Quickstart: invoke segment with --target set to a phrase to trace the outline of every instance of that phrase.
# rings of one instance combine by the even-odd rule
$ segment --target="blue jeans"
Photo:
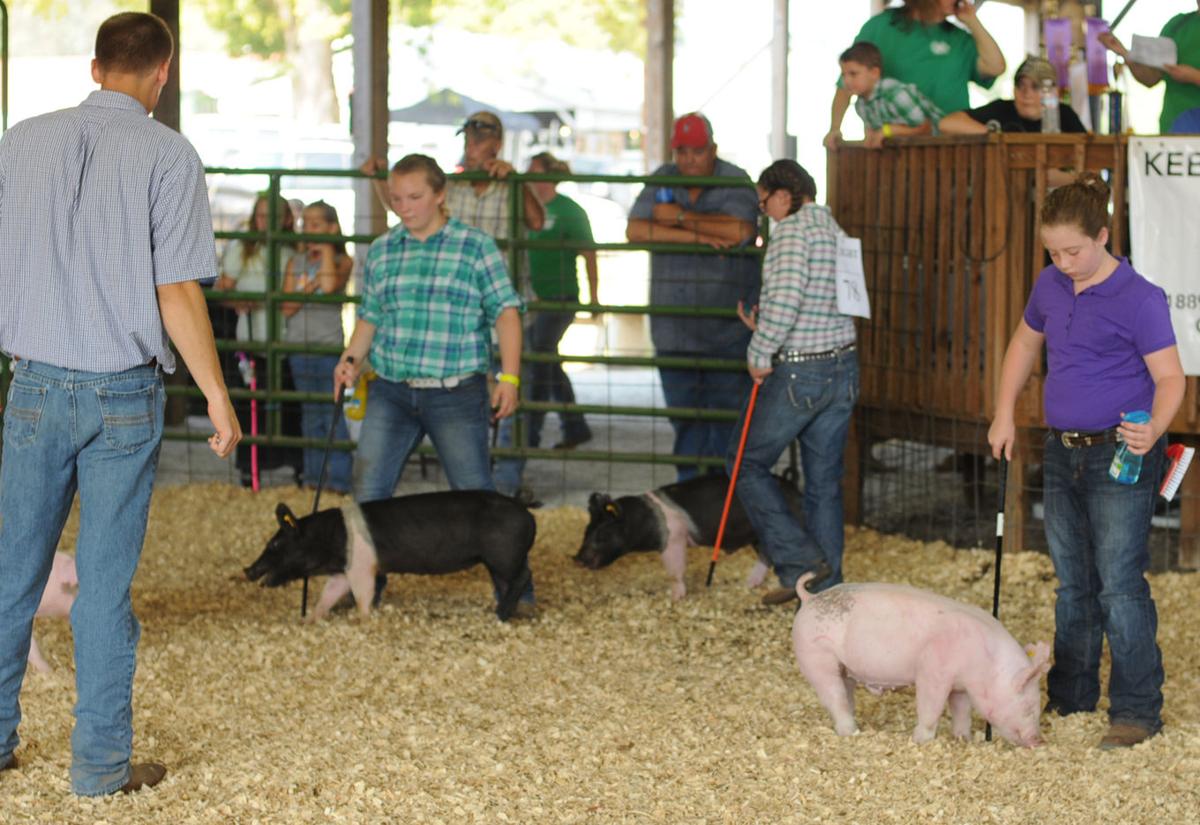
[[[859,395],[859,371],[856,353],[852,351],[828,359],[794,364],[778,364],[761,385],[749,429],[736,490],[759,539],[759,547],[771,561],[782,587],[794,587],[798,577],[825,560],[833,572],[818,589],[841,583],[844,540],[842,477],[845,446],[853,409]],[[803,497],[804,526],[793,516],[771,470],[793,439],[799,439],[804,484]],[[727,469],[732,473],[738,442],[732,441],[727,454]],[[737,424],[739,438],[746,410]]]
[[[660,368],[660,379],[666,406],[674,407],[728,410],[737,410],[743,405],[750,390],[751,380],[744,370],[738,371]],[[733,422],[716,422],[672,417],[671,424],[675,434],[673,454],[679,456],[724,457],[730,443],[736,436]],[[661,352],[661,356],[720,358],[725,357],[744,358],[744,349],[731,356],[727,353],[697,354]],[[694,478],[700,474],[699,466],[692,464],[678,464],[677,469],[677,480],[682,481]]]
[[[333,372],[339,357],[331,355],[292,355],[288,358],[296,390],[306,392],[321,392],[331,396],[327,402],[302,402],[301,428],[303,436],[327,442],[332,424],[336,440],[349,440],[349,435],[342,412],[332,402]],[[325,487],[335,492],[346,493],[352,489],[352,454],[342,450],[330,449]],[[306,484],[316,486],[319,482],[325,452],[324,448],[309,447],[303,450],[303,479]]]
[[[140,627],[131,607],[130,587],[141,555],[161,438],[165,397],[157,367],[144,366],[117,373],[96,373],[68,370],[36,362],[16,361],[4,416],[3,455],[0,467],[0,715],[0,764],[18,746],[19,694],[30,644],[32,622],[51,569],[53,555],[77,489],[80,497],[80,526],[75,551],[80,588],[70,614],[75,654],[77,699],[72,745],[71,786],[76,794],[91,796],[113,793],[129,779],[132,742],[132,689]]]
[[[406,461],[427,433],[430,437],[453,490],[495,490],[491,473],[488,440],[490,420],[490,402],[485,376],[477,373],[452,389],[414,389],[404,383],[378,378],[371,384],[355,462],[355,501],[362,503],[392,497]],[[531,603],[534,598],[532,577],[520,600]]]
[[[1107,475],[1117,444],[1070,449],[1048,435],[1044,455],[1044,489],[1045,531],[1059,584],[1055,612],[1054,663],[1048,675],[1048,701],[1062,713],[1093,711],[1100,695],[1099,674],[1103,637],[1107,635],[1112,663],[1109,687],[1109,718],[1155,731],[1161,727],[1163,669],[1161,652],[1156,642],[1157,622],[1156,607],[1144,574],[1149,565],[1148,540],[1156,493],[1164,465],[1165,438],[1144,456],[1139,481],[1133,485],[1120,485]]]
[[[570,379],[559,362],[549,363],[525,363],[524,380],[528,389],[527,398],[534,401],[553,401],[570,404],[575,404],[575,396]],[[556,354],[561,339],[574,320],[574,312],[549,312],[539,311],[527,331],[526,339],[527,349],[534,352]],[[521,457],[497,460],[494,474],[497,490],[512,495],[520,485],[526,460]],[[560,415],[563,442],[580,443],[590,440],[592,431],[581,413],[562,413]],[[546,412],[529,412],[524,415],[528,447],[539,447],[540,443]],[[512,419],[501,421],[498,443],[506,447],[514,445]]]
[[[486,380],[483,374],[476,374],[451,389],[415,389],[404,383],[379,378],[371,383],[366,410],[356,452],[354,479],[354,499],[361,503],[392,497],[407,460],[426,434],[430,436],[452,490],[494,490],[488,445],[490,414]]]

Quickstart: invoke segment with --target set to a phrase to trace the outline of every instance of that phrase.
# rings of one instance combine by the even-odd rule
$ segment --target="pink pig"
[[[56,617],[68,618],[78,590],[78,581],[74,557],[60,552],[55,552],[52,569],[35,616]],[[31,637],[31,644],[28,661],[39,672],[48,672],[52,669],[41,653],[35,637]]]
[[[796,616],[793,631],[794,652],[800,669],[833,719],[836,732],[843,736],[856,733],[853,690],[856,682],[875,693],[915,684],[917,719],[912,741],[920,743],[932,740],[948,700],[954,736],[970,739],[972,705],[1006,740],[1028,747],[1039,746],[1040,678],[1049,668],[1049,647],[1044,641],[1023,648],[993,616],[978,608],[909,586],[880,583],[843,584],[813,595],[803,587],[812,574],[803,576],[796,585],[802,606]]]

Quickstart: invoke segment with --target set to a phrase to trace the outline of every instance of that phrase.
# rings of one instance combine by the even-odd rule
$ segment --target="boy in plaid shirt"
[[[839,56],[844,89],[856,96],[855,109],[866,126],[866,145],[871,148],[881,148],[883,138],[899,135],[937,134],[937,124],[942,116],[942,111],[912,84],[882,77],[882,57],[878,48],[872,43],[860,40]]]

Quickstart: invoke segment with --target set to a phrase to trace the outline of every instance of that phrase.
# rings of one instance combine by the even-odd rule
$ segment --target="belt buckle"
[[[1070,449],[1074,449],[1077,445],[1073,442],[1076,435],[1075,431],[1062,431],[1060,435],[1060,439],[1064,447]]]

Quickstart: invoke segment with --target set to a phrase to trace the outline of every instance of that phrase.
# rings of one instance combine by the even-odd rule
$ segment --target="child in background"
[[[870,148],[880,148],[885,137],[937,133],[937,125],[942,116],[942,111],[913,85],[882,77],[882,57],[878,48],[872,43],[860,41],[842,53],[839,58],[842,75],[842,87],[856,97],[855,110],[866,126],[866,145]]]
[[[302,253],[289,260],[283,287],[285,292],[325,295],[344,294],[353,266],[353,259],[347,252],[345,242],[305,242]],[[286,302],[281,305],[282,315],[288,319],[285,340],[289,343],[343,348],[345,342],[341,316],[342,304]],[[329,377],[338,364],[338,355],[329,353],[295,353],[288,356],[297,391],[328,393]],[[332,427],[335,438],[348,441],[349,435],[343,416],[328,400],[302,403],[301,428],[304,437],[326,441]],[[317,201],[302,210],[302,230],[308,234],[341,235],[342,231],[335,208],[323,201]],[[351,453],[340,450],[330,450],[326,488],[334,492],[349,493],[352,485]],[[319,484],[325,449],[318,447],[304,448],[302,478],[305,487],[316,488]]]
[[[1013,408],[1046,344],[1048,368],[1044,385],[1044,411],[1049,430],[1044,447],[1044,523],[1050,553],[1058,579],[1054,663],[1048,677],[1048,710],[1064,715],[1095,710],[1100,691],[1099,675],[1103,637],[1107,637],[1111,654],[1109,729],[1098,745],[1102,749],[1130,747],[1160,732],[1164,671],[1156,639],[1157,611],[1144,574],[1149,564],[1148,540],[1156,493],[1164,466],[1165,434],[1182,401],[1185,382],[1164,291],[1134,271],[1126,259],[1116,259],[1104,248],[1109,238],[1108,186],[1090,171],[1048,194],[1041,210],[1042,241],[1054,263],[1040,273],[1003,362],[995,414],[988,436],[994,457],[1011,457],[1016,438]],[[1120,441],[1144,461],[1135,484],[1119,483],[1108,474]],[[1127,415],[1138,410],[1150,411],[1149,423],[1133,423]]]

